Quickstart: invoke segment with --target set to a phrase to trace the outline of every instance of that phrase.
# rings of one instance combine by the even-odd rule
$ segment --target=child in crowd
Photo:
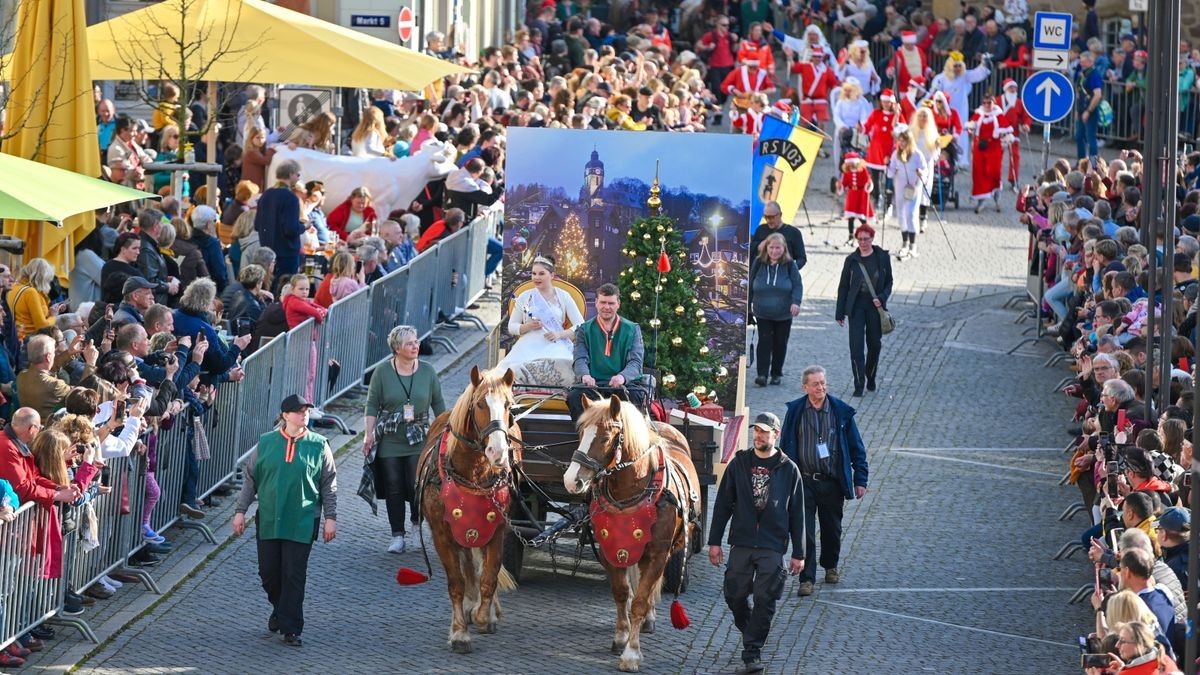
[[[838,187],[838,194],[845,194],[844,209],[844,217],[847,218],[849,235],[848,244],[854,244],[855,221],[859,220],[865,225],[870,223],[874,213],[870,195],[873,189],[873,184],[864,159],[856,152],[850,152],[845,155],[841,169],[842,177]]]

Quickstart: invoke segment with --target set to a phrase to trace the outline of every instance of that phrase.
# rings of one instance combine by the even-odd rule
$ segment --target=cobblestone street
[[[1026,233],[1013,219],[1012,193],[1004,196],[1004,212],[949,209],[946,226],[957,260],[935,218],[918,244],[922,257],[893,263],[897,287],[890,306],[900,325],[885,339],[878,392],[853,401],[845,332],[833,322],[833,304],[845,250],[822,242],[843,243],[847,235],[828,190],[833,161],[822,160],[813,175],[807,206],[812,225],[799,214],[808,249],[803,310],[792,334],[783,386],[748,389],[750,411],[783,412],[785,402],[801,395],[797,374],[811,362],[827,366],[831,392],[855,405],[870,455],[870,490],[864,500],[847,504],[841,584],[826,587],[819,573],[816,594],[801,600],[790,580],[764,654],[770,673],[908,672],[1037,674],[1071,672],[1079,664],[1075,637],[1090,630],[1091,611],[1065,602],[1090,575],[1081,560],[1053,562],[1049,556],[1082,529],[1082,521],[1058,523],[1056,516],[1077,497],[1073,487],[1059,487],[1069,401],[1050,390],[1066,371],[1042,367],[1049,348],[1039,344],[1004,353],[1022,338],[1015,311],[1000,307],[1024,286]],[[396,567],[425,568],[419,551],[388,555],[388,524],[355,495],[362,461],[356,444],[341,456],[339,532],[333,544],[315,544],[310,563],[303,649],[289,649],[264,628],[270,610],[257,578],[253,536],[231,540],[214,550],[192,532],[169,532],[167,536],[212,555],[172,591],[92,652],[65,628],[59,662],[92,673],[323,673],[430,672],[465,673],[615,673],[618,660],[608,652],[615,612],[599,565],[588,554],[573,575],[572,554],[527,553],[521,586],[503,597],[503,615],[497,635],[474,636],[474,653],[454,656],[445,645],[450,618],[442,573],[436,559],[434,580],[419,587],[396,586]],[[663,602],[658,632],[643,638],[643,673],[723,673],[739,665],[739,642],[720,592],[721,572],[700,555],[692,559],[690,589],[682,596],[693,625],[685,631],[671,630]],[[471,366],[486,363],[482,346],[464,353],[442,376],[450,400],[462,390]],[[213,513],[219,542],[229,538],[230,498],[224,512]],[[877,242],[886,247],[900,243],[893,220]],[[145,591],[126,588],[121,596],[141,596]],[[970,178],[959,175],[959,188],[965,191]]]

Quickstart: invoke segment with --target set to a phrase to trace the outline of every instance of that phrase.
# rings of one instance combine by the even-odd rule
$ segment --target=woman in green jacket
[[[382,479],[382,486],[377,485],[377,493],[384,498],[393,539],[387,551],[402,554],[406,548],[406,504],[410,511],[410,521],[415,525],[417,521],[417,498],[415,482],[416,463],[424,444],[424,434],[431,420],[446,409],[438,376],[432,365],[418,361],[420,341],[416,329],[410,326],[398,326],[388,334],[388,344],[393,354],[392,358],[375,370],[370,383],[366,405],[363,455],[369,458],[373,449],[376,453],[376,476]]]

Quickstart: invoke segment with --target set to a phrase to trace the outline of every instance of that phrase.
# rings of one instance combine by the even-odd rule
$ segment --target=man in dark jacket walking
[[[820,564],[826,571],[825,584],[835,584],[840,581],[839,566],[844,500],[863,498],[867,491],[868,469],[865,447],[854,418],[855,410],[841,400],[827,394],[826,374],[823,367],[814,364],[802,372],[802,383],[807,395],[788,403],[781,438],[781,448],[784,454],[796,463],[802,476],[806,521],[806,565],[800,579],[798,596],[812,595],[816,568],[816,518],[820,521]]]
[[[738,452],[728,466],[718,489],[708,541],[710,562],[719,567],[724,557],[721,541],[726,525],[732,521],[728,540],[731,547],[724,579],[724,596],[734,616],[734,624],[743,636],[743,667],[738,673],[762,672],[761,649],[768,635],[776,604],[783,592],[787,574],[799,575],[805,567],[804,487],[796,464],[775,448],[780,426],[778,417],[771,413],[760,413],[752,426],[755,449]],[[785,570],[782,556],[786,553],[790,541],[793,555]]]

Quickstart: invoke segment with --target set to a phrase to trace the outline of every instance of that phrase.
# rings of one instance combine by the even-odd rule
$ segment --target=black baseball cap
[[[313,404],[311,403],[302,396],[297,394],[293,394],[285,398],[281,404],[281,412],[286,413],[291,413],[300,412],[308,408],[314,408]]]
[[[757,415],[752,425],[753,428],[758,428],[765,431],[772,431],[776,432],[780,431],[781,426],[779,418],[775,414],[768,412],[762,412]]]

